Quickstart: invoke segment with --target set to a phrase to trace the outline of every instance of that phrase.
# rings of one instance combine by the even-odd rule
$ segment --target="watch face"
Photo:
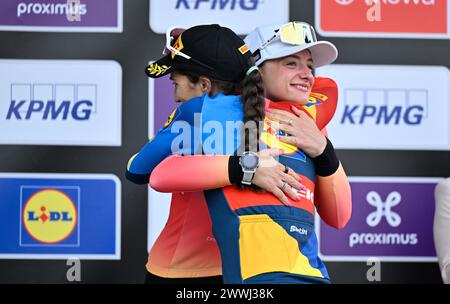
[[[245,157],[243,157],[243,166],[247,168],[252,169],[256,168],[258,163],[258,157],[253,155],[245,155]]]

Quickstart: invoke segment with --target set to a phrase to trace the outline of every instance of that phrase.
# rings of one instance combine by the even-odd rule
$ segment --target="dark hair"
[[[211,81],[211,86],[212,84],[213,91],[221,92],[225,95],[237,95],[241,94],[242,90],[242,86],[241,83],[235,83],[227,81],[217,80],[213,79],[208,76],[202,75],[200,75],[194,72],[181,70],[177,70],[177,72],[187,77],[191,83],[195,84],[199,82],[201,76],[206,77]]]
[[[258,151],[258,144],[261,131],[259,127],[265,116],[265,101],[264,97],[265,93],[262,78],[259,70],[256,69],[249,74],[245,76],[241,82],[237,83],[212,79],[206,75],[210,80],[214,91],[223,93],[225,95],[242,95],[245,128],[243,134],[244,151]],[[202,76],[190,71],[176,71],[184,75],[193,83],[197,83]],[[247,68],[254,66],[255,60],[250,57]]]
[[[247,126],[244,130],[245,140],[245,151],[258,151],[260,134],[260,124],[264,121],[265,113],[265,100],[264,98],[265,94],[262,77],[258,69],[255,69],[242,80],[242,96],[244,111],[244,125],[248,122],[253,122],[256,124],[247,124]],[[252,57],[248,63],[249,68],[253,66],[255,61]]]

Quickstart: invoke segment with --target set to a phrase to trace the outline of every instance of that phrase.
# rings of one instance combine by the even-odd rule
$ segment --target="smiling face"
[[[307,104],[314,82],[314,77],[312,71],[312,58],[309,50],[304,50],[302,51],[282,58],[266,61],[260,68],[266,93],[266,97],[274,101],[289,101],[301,104]]]
[[[199,82],[195,83],[191,82],[189,78],[185,75],[181,73],[177,72],[172,72],[170,76],[174,86],[174,97],[176,102],[185,102],[192,98],[197,97],[203,95],[204,91],[202,91],[201,83]]]

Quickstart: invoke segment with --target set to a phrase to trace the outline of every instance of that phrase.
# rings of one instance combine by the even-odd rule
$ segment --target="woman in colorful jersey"
[[[174,91],[175,99],[182,103],[194,97],[213,92],[215,94],[221,92],[228,95],[240,93],[244,86],[243,100],[260,104],[260,118],[263,114],[262,84],[258,73],[245,73],[249,67],[250,52],[243,41],[230,30],[216,25],[194,27],[183,33],[183,38],[174,39],[170,45],[170,36],[178,37],[180,33],[168,31],[168,43],[166,56],[148,67],[146,73],[152,77],[170,74],[175,86]],[[168,221],[151,250],[146,267],[148,271],[146,282],[167,283],[182,283],[186,282],[213,283],[222,282],[220,254],[211,231],[211,224],[204,197],[203,192],[173,193]],[[193,113],[202,111],[197,100],[204,101],[200,98],[188,105],[184,105],[172,113],[164,127],[158,134],[128,161],[127,178],[137,184],[147,183],[151,172],[158,163],[171,153],[171,143],[178,134],[172,133],[168,127],[172,121],[186,120],[192,123]],[[282,174],[292,187],[301,187],[294,172],[290,171]],[[241,99],[234,95],[225,98],[242,106]],[[271,191],[271,189],[260,185],[264,190]],[[269,176],[260,180],[271,180]],[[264,170],[257,175],[265,175]],[[238,83],[244,79],[243,85]],[[250,87],[253,92],[248,93]]]
[[[159,191],[168,192],[206,190],[205,194],[213,225],[213,231],[221,249],[224,283],[326,283],[330,281],[326,270],[318,255],[317,241],[314,231],[314,206],[325,223],[338,228],[344,227],[351,216],[351,195],[348,180],[329,140],[324,136],[326,124],[334,113],[335,105],[326,93],[310,97],[314,82],[326,82],[325,86],[331,94],[335,85],[331,80],[312,77],[312,68],[331,63],[338,56],[335,47],[329,42],[317,42],[312,27],[303,23],[292,23],[288,25],[258,28],[245,39],[256,58],[265,84],[266,95],[275,101],[265,103],[269,111],[261,137],[262,146],[272,147],[281,144],[284,152],[279,161],[299,173],[307,189],[299,192],[295,200],[285,198],[288,206],[284,205],[271,194],[254,192],[237,188],[230,184],[244,181],[238,156],[172,156],[161,163],[153,172],[150,185]],[[218,102],[210,109],[202,108],[202,121],[217,120],[220,113],[240,110]],[[278,183],[272,186],[285,190],[289,187],[280,175]],[[256,173],[264,168],[265,157],[261,157]],[[282,37],[289,31],[297,33],[297,37]],[[219,120],[223,123],[228,119],[225,113]],[[272,121],[279,121],[279,129],[275,129]],[[288,111],[269,110],[273,108],[283,109]],[[255,174],[252,184],[258,178]]]

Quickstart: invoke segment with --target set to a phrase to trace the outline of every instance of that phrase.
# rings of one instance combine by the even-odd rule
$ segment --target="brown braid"
[[[244,134],[245,142],[245,151],[251,151],[258,152],[258,144],[261,130],[260,127],[264,121],[265,113],[265,102],[264,97],[265,93],[262,78],[259,70],[254,70],[247,76],[246,76],[242,82],[243,91],[242,96],[244,111],[244,118],[245,130]],[[254,66],[254,60],[252,57],[249,61],[249,67]]]

